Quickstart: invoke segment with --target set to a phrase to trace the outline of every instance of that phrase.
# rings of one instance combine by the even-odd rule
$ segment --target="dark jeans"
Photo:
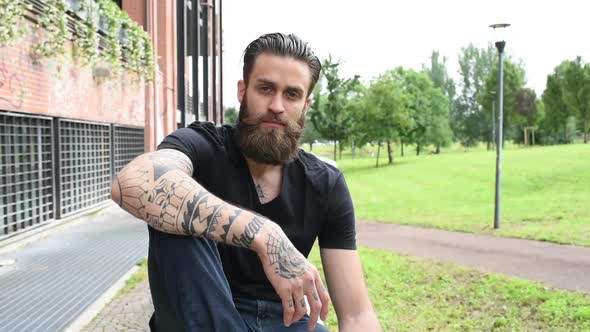
[[[168,234],[156,231],[149,227],[149,245],[148,268],[151,293],[155,311],[150,321],[150,327],[152,331],[174,332],[179,331],[293,331],[307,331],[308,315],[288,328],[283,326],[283,312],[282,303],[252,299],[233,298],[230,288],[224,273],[216,244],[210,240]],[[318,324],[315,331],[324,332],[326,328]]]

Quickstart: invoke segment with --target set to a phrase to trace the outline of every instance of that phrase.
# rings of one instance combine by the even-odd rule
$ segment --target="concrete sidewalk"
[[[5,252],[0,256],[0,260],[11,264],[0,265],[0,328],[3,332],[34,331],[62,331],[67,328],[78,330],[99,311],[101,301],[106,302],[105,294],[114,294],[113,285],[122,284],[121,279],[128,275],[139,260],[147,255],[147,233],[145,223],[136,220],[113,204],[110,208],[103,209],[93,214],[81,217],[43,233],[41,238],[13,251]]]
[[[562,289],[582,291],[590,294],[590,248],[556,244],[552,243],[465,233],[445,231],[392,224],[364,222],[358,222],[357,227],[359,244],[368,247],[384,249],[407,255],[448,262],[459,265],[472,267],[484,272],[490,272],[503,274],[541,282],[549,286]]]

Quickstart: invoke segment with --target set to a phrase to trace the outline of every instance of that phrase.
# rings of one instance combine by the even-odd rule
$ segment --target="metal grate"
[[[10,236],[54,218],[52,158],[52,120],[48,118],[28,116],[0,112],[0,240]]]
[[[116,174],[125,166],[136,157],[140,155],[144,152],[144,129],[142,128],[121,126],[114,126],[114,174]]]
[[[109,199],[110,195],[111,171],[110,167],[111,159],[111,148],[110,125],[64,120],[59,120],[59,126],[61,185],[61,217],[65,216],[93,206]]]

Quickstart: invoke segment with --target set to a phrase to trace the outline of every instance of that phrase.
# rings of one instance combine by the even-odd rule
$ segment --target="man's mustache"
[[[259,124],[263,122],[274,122],[282,124],[283,126],[287,126],[289,124],[289,120],[287,119],[283,116],[279,114],[275,114],[269,113],[251,120],[248,116],[245,120],[249,123],[253,125]]]

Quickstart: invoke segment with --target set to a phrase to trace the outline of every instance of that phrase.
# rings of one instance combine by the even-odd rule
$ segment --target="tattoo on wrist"
[[[285,235],[280,233],[276,230],[273,230],[269,235],[266,245],[267,247],[267,253],[270,258],[270,264],[275,265],[275,272],[282,277],[288,279],[298,278],[304,274],[308,269],[305,260]]]
[[[258,233],[264,224],[265,220],[257,216],[255,216],[252,221],[247,224],[245,228],[243,233],[238,237],[234,234],[232,238],[232,244],[240,247],[249,248],[253,242],[255,237]]]
[[[304,308],[306,308],[306,303],[305,298],[301,298],[300,303],[301,303],[301,307]]]

